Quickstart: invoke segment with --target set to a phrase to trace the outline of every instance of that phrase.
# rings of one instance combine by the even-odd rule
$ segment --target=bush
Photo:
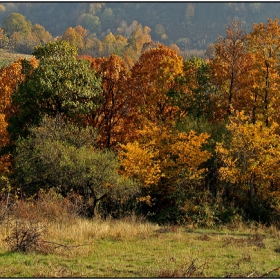
[[[15,219],[26,220],[24,221],[48,222],[52,222],[67,223],[72,219],[78,216],[82,211],[83,206],[81,200],[79,196],[73,194],[69,194],[66,198],[62,197],[60,194],[56,193],[54,189],[48,191],[40,190],[35,198],[31,200],[19,200],[14,203],[11,207],[11,211]]]
[[[183,263],[185,264],[177,265],[173,270],[169,269],[162,269],[162,270],[158,272],[158,276],[156,277],[163,278],[189,278],[193,277],[196,278],[201,277],[205,277],[204,273],[204,269],[207,267],[207,263],[205,261],[202,265],[197,265],[197,259],[193,259],[189,264]],[[175,262],[175,266],[176,264],[176,260],[172,260]]]
[[[42,239],[42,236],[44,232],[44,228],[40,226],[36,223],[35,224],[23,222],[21,221],[16,221],[15,225],[12,230],[11,234],[4,239],[4,241],[8,244],[10,248],[13,252],[17,251],[22,252],[41,251],[46,248]]]

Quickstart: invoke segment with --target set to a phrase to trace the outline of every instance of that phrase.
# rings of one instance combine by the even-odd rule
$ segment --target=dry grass
[[[69,242],[84,243],[91,242],[98,239],[111,238],[117,240],[131,240],[136,237],[143,238],[147,238],[151,236],[155,230],[159,229],[159,226],[143,221],[138,221],[133,218],[128,219],[128,218],[121,220],[109,220],[93,219],[93,220],[77,218],[72,220],[71,223],[66,224],[56,223],[50,225],[49,228],[48,238],[51,238],[57,240],[66,240]]]
[[[2,67],[10,64],[20,58],[30,59],[32,56],[30,55],[15,53],[9,51],[4,49],[0,49],[0,67]]]
[[[186,227],[168,226],[160,227],[134,215],[118,220],[83,219],[77,215],[75,207],[66,206],[61,198],[48,195],[42,197],[39,204],[18,203],[13,208],[13,213],[7,211],[0,223],[0,254],[1,258],[0,271],[0,277],[150,277],[181,277],[257,277],[265,275],[269,277],[279,277],[278,265],[280,248],[279,243],[279,230],[274,227],[267,228],[256,224],[245,225],[240,222],[235,224],[236,229],[232,229],[233,225],[217,229],[201,229],[190,226]],[[37,220],[39,226],[43,226],[46,230],[37,244],[45,244],[42,250],[26,250],[26,252],[12,252],[5,240],[13,231],[14,222],[29,222]]]

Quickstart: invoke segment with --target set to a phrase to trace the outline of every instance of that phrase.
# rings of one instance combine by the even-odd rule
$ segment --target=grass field
[[[43,225],[47,230],[42,237],[43,250],[27,252],[12,252],[4,239],[11,234],[11,226],[3,220],[0,227],[1,250],[0,277],[136,277],[169,277],[248,277],[279,277],[280,257],[279,231],[273,227],[269,228],[256,226],[233,225],[234,230],[228,227],[217,229],[195,229],[190,226],[186,227],[163,227],[133,217],[122,220],[87,220],[79,218],[75,218],[68,223],[59,221],[46,223]]]
[[[0,67],[2,67],[10,64],[14,61],[15,61],[20,58],[24,58],[29,59],[33,56],[24,54],[13,53],[7,50],[3,49],[0,48]]]

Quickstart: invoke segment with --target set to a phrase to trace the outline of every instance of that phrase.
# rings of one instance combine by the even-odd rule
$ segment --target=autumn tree
[[[4,29],[2,28],[0,28],[0,47],[2,48],[6,48],[8,45],[9,40],[7,36],[4,32]]]
[[[50,32],[47,31],[42,25],[38,24],[34,24],[33,26],[32,24],[31,32],[33,35],[38,41],[37,45],[42,44],[40,45],[44,45],[52,40],[53,40],[53,38]]]
[[[144,44],[148,43],[153,41],[152,40],[150,34],[151,30],[148,26],[144,26],[144,27],[139,23],[137,21],[133,21],[132,24],[126,29],[131,32],[128,37],[128,43],[125,49],[124,53],[125,53],[130,56],[134,63],[135,62],[139,59]]]
[[[138,130],[139,136],[138,140],[121,146],[119,154],[123,174],[138,181],[141,187],[142,193],[138,200],[150,206],[150,210],[159,214],[162,211],[167,211],[175,207],[179,213],[181,208],[186,202],[186,198],[192,192],[197,192],[202,183],[205,170],[201,165],[210,158],[211,154],[203,149],[203,145],[207,142],[209,136],[206,132],[198,135],[193,131],[186,133],[181,133],[173,128],[161,126],[154,123],[147,123],[142,130]],[[177,218],[173,217],[173,221]],[[179,195],[180,199],[176,196]]]
[[[279,122],[279,105],[280,97],[278,91],[280,81],[279,74],[279,59],[280,37],[280,28],[278,19],[274,20],[269,19],[267,23],[254,24],[252,29],[247,38],[250,52],[252,55],[254,64],[254,68],[251,74],[253,82],[251,89],[251,98],[253,102],[252,117],[254,123],[258,119],[265,122],[267,127],[272,118]]]
[[[89,7],[89,13],[93,15],[95,15],[99,13],[106,4],[104,3],[91,3]]]
[[[116,39],[114,35],[113,35],[111,31],[109,34],[105,36],[102,40],[102,44],[104,49],[104,56],[109,56],[109,55],[114,53],[114,48]]]
[[[90,33],[94,33],[99,34],[99,33],[101,29],[101,23],[99,17],[95,15],[85,13],[81,15],[77,21],[77,24],[88,30],[89,30]]]
[[[7,66],[0,69],[0,105],[1,103],[0,110],[0,133],[1,137],[0,146],[0,155],[1,153],[0,159],[1,163],[0,172],[6,174],[10,171],[11,164],[10,159],[10,155],[8,152],[7,148],[11,143],[9,135],[7,129],[8,124],[7,119],[13,114],[15,109],[11,103],[11,96],[13,92],[17,90],[19,83],[24,81],[26,75],[22,71],[21,59],[20,59]],[[31,59],[30,62],[35,68],[37,66],[37,62],[35,59]]]
[[[234,21],[226,30],[227,35],[224,38],[220,36],[218,42],[214,45],[215,49],[215,56],[212,63],[213,83],[216,88],[216,102],[217,106],[215,110],[218,118],[223,118],[226,116],[231,114],[231,109],[244,110],[248,108],[252,104],[248,88],[249,79],[247,74],[252,69],[252,59],[248,53],[247,36],[240,23]]]
[[[77,47],[79,53],[80,53],[84,50],[87,33],[86,29],[85,29],[81,26],[76,26],[75,28],[71,27],[67,28],[65,32],[63,34],[61,38],[61,40],[67,41],[68,42],[72,45],[76,47]]]
[[[90,67],[89,63],[84,60],[77,59],[77,48],[70,46],[66,41],[48,43],[46,46],[38,46],[35,50],[33,54],[40,61],[38,66],[34,71],[30,64],[26,61],[24,63],[24,68],[27,73],[27,78],[12,95],[12,103],[17,109],[15,114],[10,117],[8,129],[13,140],[16,140],[21,135],[26,135],[29,126],[38,124],[44,115],[55,116],[58,120],[67,119],[77,122],[83,116],[90,113],[96,109],[100,102],[100,82],[96,77],[95,72]]]
[[[98,129],[101,144],[107,148],[115,146],[119,142],[124,142],[127,137],[132,133],[133,129],[129,130],[129,127],[133,127],[133,116],[131,113],[131,109],[133,105],[133,101],[132,96],[127,93],[127,83],[129,76],[129,71],[123,59],[116,55],[111,55],[107,58],[92,59],[92,67],[96,70],[97,74],[102,80],[102,104],[89,118],[89,123]]]
[[[135,107],[141,114],[145,118],[153,122],[163,122],[174,121],[180,114],[179,106],[174,106],[172,102],[172,96],[168,95],[168,93],[175,85],[175,79],[183,73],[183,59],[179,56],[177,52],[162,45],[143,53],[131,70],[131,78],[129,81],[131,91],[137,103]]]
[[[237,113],[230,118],[230,122],[227,127],[229,134],[228,140],[218,144],[216,150],[223,165],[219,170],[221,180],[226,183],[230,183],[229,190],[231,199],[235,201],[236,206],[242,209],[252,218],[267,221],[269,212],[279,204],[279,195],[280,188],[279,181],[280,177],[279,168],[279,160],[280,153],[279,136],[277,132],[278,125],[273,121],[269,127],[263,122],[258,120],[254,123],[251,122],[250,117],[246,116],[243,112]]]
[[[8,17],[4,18],[3,22],[2,23],[2,28],[4,29],[5,35],[6,33],[9,38],[14,32],[17,32],[24,35],[24,34],[27,35],[31,30],[32,25],[30,21],[26,20],[25,16],[19,13],[11,13]]]
[[[103,56],[104,52],[104,48],[102,42],[97,37],[89,36],[89,37],[85,39],[85,45],[84,54],[90,55],[90,56],[94,57],[98,57]]]
[[[34,24],[32,27],[30,32],[25,35],[20,37],[14,45],[16,51],[23,53],[31,54],[34,50],[35,47],[39,45],[43,46],[47,43],[53,40],[52,35],[47,31],[46,31],[44,27],[38,24]]]

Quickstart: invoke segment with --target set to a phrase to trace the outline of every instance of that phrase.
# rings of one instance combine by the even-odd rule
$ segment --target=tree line
[[[274,18],[278,17],[280,7],[278,3],[268,2],[177,2],[131,2],[105,2],[101,3],[79,2],[2,2],[0,5],[0,23],[12,13],[19,13],[23,15],[34,24],[36,23],[42,26],[51,33],[53,37],[61,36],[68,27],[74,27],[79,25],[88,30],[89,33],[94,34],[101,40],[111,32],[118,36],[117,29],[124,25],[130,26],[133,21],[136,21],[143,26],[148,26],[151,30],[150,34],[153,41],[158,41],[164,45],[175,44],[183,51],[192,49],[205,50],[208,45],[216,41],[218,33],[224,36],[225,26],[234,20],[241,21],[248,30],[254,22],[259,22],[266,21],[267,18]]]
[[[49,42],[54,41],[66,41],[77,48],[79,55],[86,54],[94,57],[107,56],[111,54],[115,54],[125,59],[127,63],[132,65],[140,56],[143,51],[151,45],[155,45],[156,43],[152,41],[151,34],[150,35],[151,29],[147,26],[143,26],[135,20],[129,25],[124,21],[116,31],[115,35],[111,32],[107,32],[101,39],[97,35],[87,24],[83,22],[75,27],[68,27],[61,36],[54,37],[42,26],[38,24],[33,24],[25,18],[22,14],[16,13],[12,13],[3,20],[2,27],[4,28],[0,28],[0,47],[6,49],[25,54],[32,54],[36,46],[41,45],[43,46]],[[170,44],[170,47],[179,51],[177,44]]]
[[[279,66],[280,28],[278,19],[269,19],[266,23],[254,24],[250,32],[246,32],[240,22],[234,21],[226,28],[226,36],[220,37],[214,45],[214,56],[210,60],[196,57],[184,58],[175,49],[159,44],[150,44],[133,63],[116,54],[99,57],[79,54],[77,47],[64,40],[60,40],[35,47],[32,60],[19,60],[1,69],[0,83],[1,113],[0,117],[1,149],[1,180],[2,196],[7,197],[8,193],[20,198],[35,198],[38,191],[53,189],[65,196],[72,194],[82,197],[85,207],[85,215],[92,216],[99,214],[117,217],[133,211],[159,223],[196,223],[201,226],[212,226],[229,222],[237,218],[277,224],[279,213],[279,148]]]

